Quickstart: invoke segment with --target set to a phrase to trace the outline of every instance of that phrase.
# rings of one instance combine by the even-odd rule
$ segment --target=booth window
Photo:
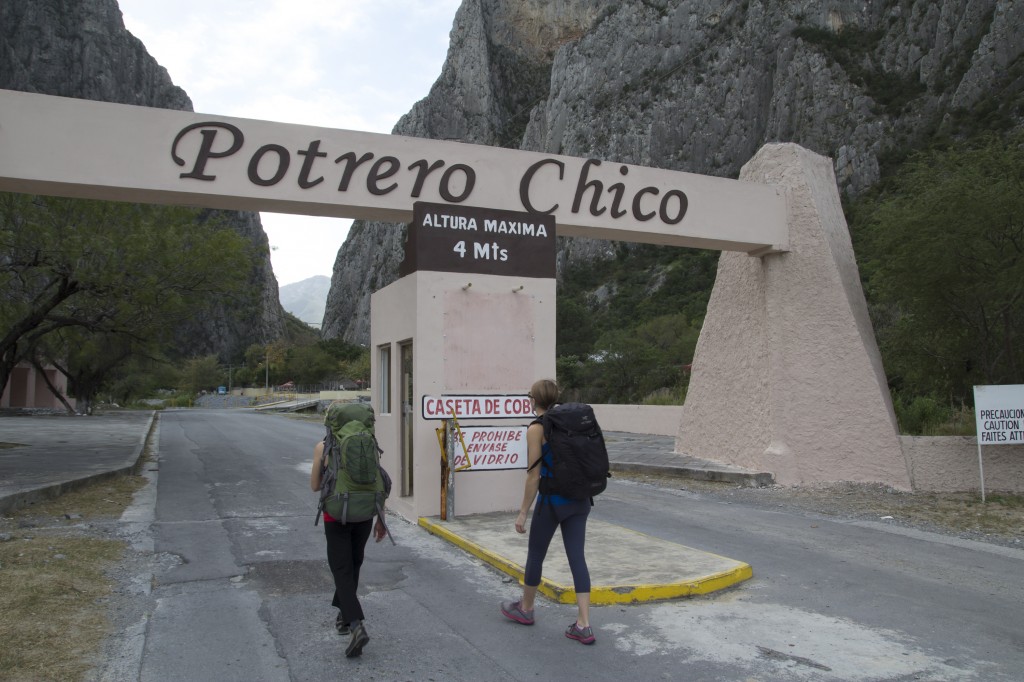
[[[379,346],[379,380],[378,385],[380,388],[379,396],[380,402],[377,409],[378,414],[389,414],[391,411],[391,350],[390,345]]]

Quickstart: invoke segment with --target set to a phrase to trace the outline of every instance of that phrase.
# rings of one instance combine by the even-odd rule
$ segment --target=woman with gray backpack
[[[326,437],[315,446],[310,483],[312,490],[320,493],[316,524],[323,514],[328,563],[335,583],[335,590],[332,605],[339,609],[335,624],[339,634],[351,636],[345,652],[348,658],[360,656],[369,639],[364,622],[364,615],[357,594],[360,568],[363,562],[365,546],[372,532],[378,543],[389,533],[384,520],[384,504],[390,489],[390,481],[378,462],[380,451],[373,433],[374,416],[372,407],[362,403],[335,403],[329,406],[325,417]]]

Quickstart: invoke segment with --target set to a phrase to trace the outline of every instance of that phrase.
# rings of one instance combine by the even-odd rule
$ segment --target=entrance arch
[[[735,180],[586,159],[433,140],[310,127],[106,103],[0,90],[0,190],[72,197],[410,222],[415,202],[454,203],[514,211],[542,210],[554,217],[560,235],[724,250],[696,353],[690,388],[676,442],[678,452],[772,472],[780,483],[856,480],[911,487],[830,161],[792,144],[764,146]]]

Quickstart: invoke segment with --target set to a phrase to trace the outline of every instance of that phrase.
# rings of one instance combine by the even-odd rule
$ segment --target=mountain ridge
[[[300,281],[279,286],[279,296],[282,308],[310,326],[320,326],[326,307],[327,296],[330,288],[331,277],[323,275],[316,275]]]
[[[1024,3],[1007,0],[764,2],[721,3],[710,0],[567,0],[554,6],[540,0],[464,0],[455,17],[447,60],[430,93],[396,124],[394,134],[445,139],[737,178],[740,167],[768,142],[792,142],[832,159],[840,191],[844,197],[857,197],[877,185],[884,171],[908,152],[942,137],[969,135],[971,126],[1019,127],[1024,89],[1024,45],[1015,27],[1024,25]],[[404,225],[356,220],[336,259],[322,335],[355,343],[369,342],[369,294],[395,281],[402,256]],[[573,265],[609,259],[632,247],[595,239],[559,239],[558,274]]]

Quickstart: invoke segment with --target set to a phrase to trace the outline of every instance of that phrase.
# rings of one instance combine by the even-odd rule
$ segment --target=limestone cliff
[[[147,52],[143,44],[126,29],[116,0],[4,0],[0,5],[0,88],[109,102],[190,111],[193,105],[184,91],[172,82],[167,72]],[[239,356],[249,344],[278,337],[283,329],[283,311],[278,300],[278,289],[269,258],[269,244],[257,213],[222,211],[223,220],[254,246],[248,281],[249,300],[240,306],[238,302],[218,301],[205,314],[179,331],[179,344],[191,354],[219,354],[225,360]]]
[[[1008,0],[794,0],[789,2],[700,0],[464,0],[455,18],[447,60],[429,95],[396,124],[397,134],[511,147],[730,177],[767,142],[793,142],[832,159],[842,193],[857,196],[878,181],[884,163],[938,136],[977,132],[978,126],[1003,129],[1020,126],[1024,42],[1016,29],[1024,24],[1024,1]],[[359,221],[338,253],[323,329],[324,335],[364,343],[369,339],[369,293],[395,280],[403,241],[403,226]],[[609,257],[613,244],[590,240],[563,240],[559,252],[559,264]]]

